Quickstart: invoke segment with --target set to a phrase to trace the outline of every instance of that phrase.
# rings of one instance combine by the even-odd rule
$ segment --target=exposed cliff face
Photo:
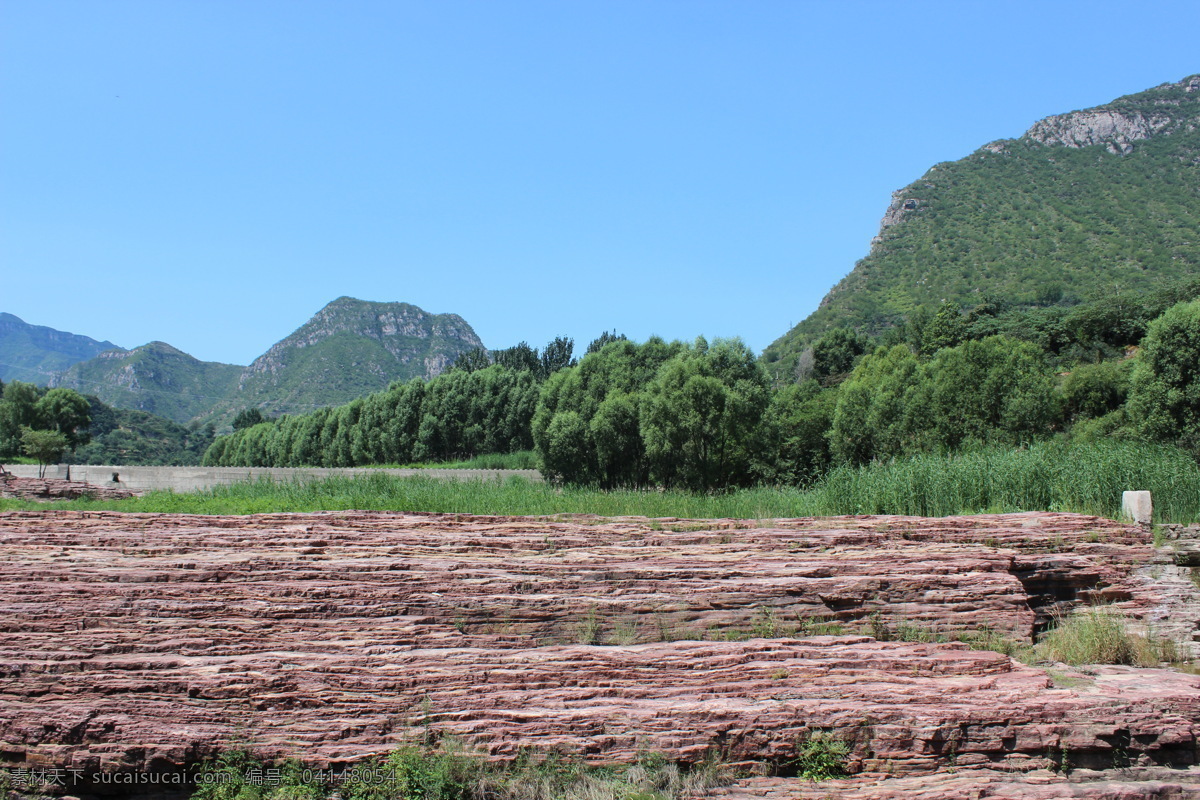
[[[1133,142],[1149,139],[1157,135],[1167,135],[1180,130],[1196,130],[1200,117],[1200,74],[1117,102],[1108,106],[1049,117],[1035,124],[1026,133],[1024,137],[1044,145],[1077,148],[1102,145],[1113,154],[1127,154],[1133,151]]]
[[[1003,297],[1019,305],[1030,300],[1040,286],[1054,282],[1079,297],[1102,286],[1143,284],[1147,278],[1175,279],[1200,272],[1200,204],[1194,188],[1200,184],[1200,79],[1199,75],[1115,100],[1103,106],[1049,117],[1034,124],[1021,138],[993,141],[962,160],[934,166],[920,179],[894,193],[867,256],[825,296],[818,310],[766,349],[764,357],[782,379],[789,376],[802,349],[832,327],[852,327],[876,331],[896,323],[915,308],[952,300],[970,308],[984,293]]]

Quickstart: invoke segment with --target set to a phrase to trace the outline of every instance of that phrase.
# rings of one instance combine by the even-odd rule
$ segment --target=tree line
[[[988,300],[967,311],[952,303],[911,314],[903,323],[873,337],[847,329],[831,329],[800,354],[794,383],[774,385],[760,362],[740,340],[669,342],[654,337],[640,344],[613,333],[594,341],[579,363],[559,348],[540,353],[524,344],[492,354],[465,354],[456,368],[426,383],[417,379],[337,408],[256,424],[215,441],[204,463],[225,465],[330,466],[438,461],[534,449],[543,473],[551,480],[605,487],[682,487],[700,491],[759,484],[807,486],[837,464],[861,464],[922,452],[950,452],[978,444],[1022,445],[1055,436],[1085,441],[1103,438],[1168,441],[1200,453],[1200,300],[1200,284],[1195,282],[1144,295],[1113,294],[1071,307],[1013,308]]]

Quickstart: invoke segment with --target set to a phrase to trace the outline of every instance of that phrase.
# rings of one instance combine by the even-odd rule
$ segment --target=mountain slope
[[[107,341],[100,342],[85,336],[57,330],[46,326],[32,325],[9,313],[0,313],[0,381],[18,380],[44,386],[54,374],[68,368],[73,364],[92,358],[107,350],[120,350],[119,346]]]
[[[370,302],[342,296],[322,309],[303,326],[259,357],[243,372],[227,410],[256,407],[268,414],[308,412],[318,407],[344,403],[370,392],[385,389],[390,383],[418,377],[429,379],[441,373],[461,353],[483,344],[467,322],[456,314],[431,314],[407,303]]]
[[[766,349],[764,359],[780,378],[790,376],[803,349],[829,329],[848,326],[875,332],[896,323],[919,306],[931,307],[949,299],[969,308],[990,296],[1020,305],[1068,303],[1103,292],[1142,290],[1162,282],[1200,273],[1200,75],[1093,107],[1036,122],[1020,139],[991,142],[964,159],[934,166],[922,178],[895,193],[868,255],[823,298],[818,310]]]
[[[199,360],[163,342],[152,342],[129,351],[117,350],[107,351],[88,361],[73,365],[50,381],[50,385],[69,388],[94,396],[114,407],[146,411],[182,424],[204,413],[225,400],[235,389],[243,367]]]

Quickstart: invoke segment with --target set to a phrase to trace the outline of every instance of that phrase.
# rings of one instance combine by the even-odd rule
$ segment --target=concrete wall
[[[278,482],[315,480],[331,476],[343,476],[381,473],[404,476],[421,475],[451,480],[502,480],[510,476],[519,476],[538,483],[543,479],[537,470],[472,470],[424,469],[309,468],[183,467],[159,466],[116,466],[70,465],[70,480],[102,485],[117,486],[134,491],[168,489],[178,492],[196,491],[218,485],[267,479]],[[6,470],[20,477],[37,477],[38,467],[34,465],[4,465]],[[67,465],[47,467],[46,478],[67,478]]]

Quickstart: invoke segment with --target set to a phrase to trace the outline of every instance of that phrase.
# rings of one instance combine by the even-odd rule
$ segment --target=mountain
[[[443,372],[461,353],[484,345],[468,323],[456,314],[430,314],[408,303],[370,302],[342,296],[322,309],[304,325],[260,356],[241,375],[228,409],[256,407],[268,415],[307,412],[319,407],[344,403],[368,393],[385,389],[390,383],[418,377],[429,379]]]
[[[101,353],[93,359],[72,366],[50,380],[50,386],[70,388],[96,397],[111,406],[145,411],[181,424],[208,412],[217,404],[226,400],[235,389],[243,366],[201,361],[165,343],[155,341],[129,351],[112,350]]]
[[[0,313],[0,381],[18,380],[44,386],[52,376],[76,363],[92,358],[104,351],[122,349],[111,342],[94,340],[89,337],[57,330],[49,327],[29,324],[9,313]]]
[[[1200,272],[1200,78],[1199,74],[1090,109],[1041,119],[1020,138],[991,142],[962,160],[935,165],[921,178],[895,193],[868,254],[827,294],[815,312],[763,351],[764,362],[782,379],[793,375],[797,358],[807,346],[830,329],[849,326],[875,333],[897,323],[920,306],[931,309],[949,300],[970,308],[990,298],[1020,306],[1068,304],[1103,294],[1142,290]]]
[[[459,354],[483,344],[463,318],[453,314],[430,314],[411,304],[362,301],[344,296],[328,304],[298,330],[276,344],[248,367],[201,361],[163,342],[152,342],[129,351],[111,350],[72,366],[50,379],[50,385],[77,389],[115,407],[147,411],[181,424],[196,420],[220,424],[229,422],[239,410],[254,407],[269,415],[307,412],[319,407],[340,404],[413,377],[432,378],[449,366]]]

